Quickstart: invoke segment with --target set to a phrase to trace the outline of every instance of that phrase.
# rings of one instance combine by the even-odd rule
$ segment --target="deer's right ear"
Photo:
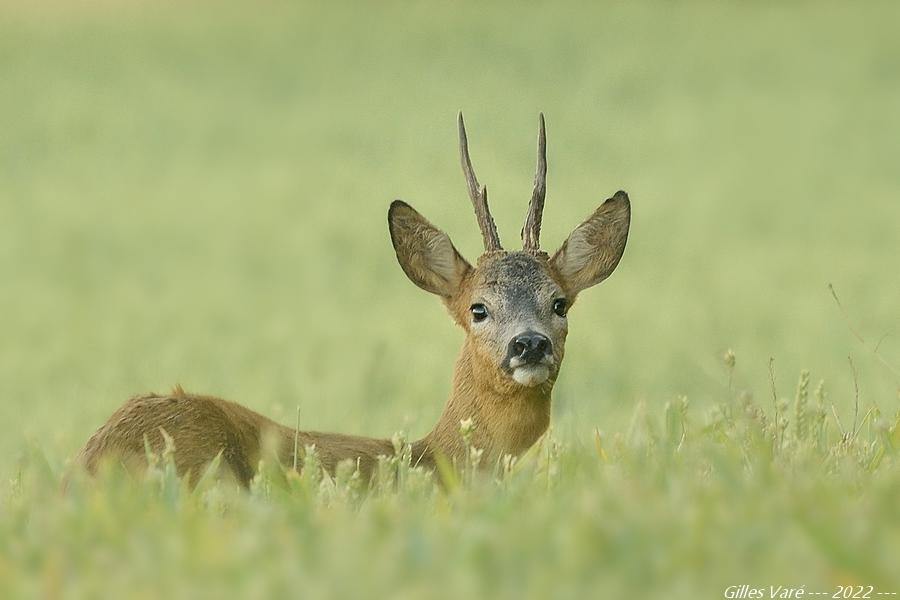
[[[400,265],[410,280],[422,289],[447,298],[454,296],[465,276],[472,268],[454,247],[448,235],[434,226],[409,205],[397,199],[391,204],[388,214],[388,221],[392,243]]]

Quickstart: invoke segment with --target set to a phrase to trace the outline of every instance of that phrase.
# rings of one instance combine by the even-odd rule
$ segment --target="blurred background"
[[[730,347],[737,356],[735,384],[767,398],[769,357],[774,357],[778,392],[790,395],[800,368],[828,381],[839,413],[850,415],[853,384],[847,355],[855,357],[862,401],[893,414],[899,403],[897,367],[900,362],[900,45],[897,3],[474,3],[386,2],[376,8],[355,3],[53,2],[0,3],[0,471],[7,474],[26,439],[39,443],[58,466],[130,395],[175,386],[237,400],[287,424],[299,405],[303,428],[383,435],[405,428],[414,437],[426,432],[442,408],[461,337],[437,299],[412,286],[396,263],[385,222],[389,202],[402,197],[447,232],[471,261],[482,247],[458,163],[455,117],[465,111],[475,169],[491,191],[492,209],[506,247],[516,247],[532,184],[538,111],[547,115],[549,170],[543,241],[550,252],[604,199],[620,188],[632,196],[634,215],[627,254],[612,279],[582,295],[572,313],[566,364],[554,394],[554,428],[564,440],[624,428],[638,401],[655,408],[682,394],[699,406],[718,399],[729,387],[721,356]],[[842,301],[846,319],[826,286],[831,283]]]

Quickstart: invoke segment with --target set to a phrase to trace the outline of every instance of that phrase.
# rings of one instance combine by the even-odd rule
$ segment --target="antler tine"
[[[532,197],[530,201],[525,223],[521,233],[524,250],[539,251],[539,240],[542,216],[546,192],[546,174],[547,170],[546,151],[546,139],[544,115],[540,112],[539,121],[539,130],[537,146],[537,164]]]
[[[473,170],[468,150],[467,137],[462,112],[460,111],[458,119],[460,158],[468,189],[475,211],[479,227],[482,234],[485,250],[489,251],[502,249],[497,229],[488,207],[486,186],[480,186]]]

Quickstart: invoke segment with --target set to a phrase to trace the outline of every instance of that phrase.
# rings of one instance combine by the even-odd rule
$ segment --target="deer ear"
[[[576,228],[550,260],[572,292],[577,293],[604,280],[614,271],[624,252],[630,224],[630,202],[626,193],[619,190],[612,198],[607,200],[583,223]]]
[[[388,221],[391,238],[399,264],[410,280],[422,289],[447,298],[454,296],[463,278],[472,268],[454,247],[448,235],[434,226],[409,205],[397,199],[391,204],[388,214]]]

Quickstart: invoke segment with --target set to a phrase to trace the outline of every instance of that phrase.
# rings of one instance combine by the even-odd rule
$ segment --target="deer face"
[[[506,251],[501,248],[495,226],[488,210],[486,189],[478,186],[469,160],[464,126],[460,114],[460,143],[463,167],[485,243],[486,250],[474,267],[457,251],[447,234],[435,227],[409,205],[399,200],[391,204],[388,217],[390,232],[399,263],[409,278],[418,286],[441,297],[456,321],[467,333],[467,344],[480,365],[490,370],[508,385],[532,387],[554,384],[563,357],[568,325],[568,311],[580,291],[607,278],[616,267],[624,251],[630,222],[630,203],[625,192],[619,192],[605,202],[575,230],[552,257],[538,249],[538,241],[544,196],[546,167],[543,116],[541,122],[538,146],[538,173],[535,179],[535,189],[522,235],[525,247],[522,251]]]
[[[568,328],[567,321],[568,298],[562,284],[553,273],[546,254],[519,252],[486,253],[479,261],[462,298],[456,302],[459,322],[467,331],[473,347],[484,363],[495,365],[516,383],[530,387],[554,381],[564,353],[564,344]]]

